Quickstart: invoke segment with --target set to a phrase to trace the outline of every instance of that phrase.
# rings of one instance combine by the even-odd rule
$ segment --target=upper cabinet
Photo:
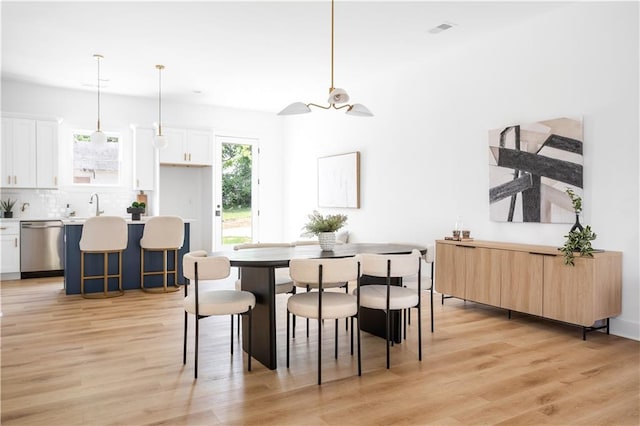
[[[193,166],[212,166],[212,155],[213,133],[209,130],[182,129],[174,128],[164,128],[163,132],[168,141],[168,146],[164,149],[159,151],[160,161],[161,164],[167,164]]]
[[[57,188],[58,184],[58,124],[54,121],[43,121],[30,119],[2,117],[2,176],[0,180],[0,187],[7,188]]]
[[[154,190],[155,176],[155,148],[153,144],[154,131],[149,128],[136,128],[134,135],[135,145],[134,143],[135,155],[133,180],[133,188],[136,190]]]
[[[8,118],[2,117],[2,175],[1,186],[7,188],[32,188],[36,186],[36,122],[33,120]]]
[[[2,117],[2,176],[0,180],[0,186],[4,188],[57,188],[58,184],[58,124],[54,121],[44,121],[20,118]]]
[[[49,121],[37,121],[36,124],[36,184],[38,188],[58,188],[58,123]]]

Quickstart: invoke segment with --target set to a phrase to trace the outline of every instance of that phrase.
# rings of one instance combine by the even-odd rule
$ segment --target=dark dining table
[[[426,247],[407,244],[364,243],[337,244],[332,251],[323,251],[319,245],[303,245],[288,247],[271,247],[215,252],[211,255],[228,257],[232,266],[240,268],[241,288],[254,294],[256,298],[256,305],[253,312],[252,347],[253,358],[257,360],[270,369],[277,369],[275,281],[275,269],[288,267],[290,259],[331,258],[349,257],[364,253],[389,254],[406,254],[417,248],[422,254],[426,253]],[[385,319],[384,312],[362,308],[360,322],[362,330],[385,337]],[[391,338],[400,344],[400,326],[399,313],[395,312],[396,318]],[[248,324],[243,321],[243,349],[248,349]],[[361,285],[382,282],[372,277],[362,276]],[[400,279],[395,279],[392,284],[401,285]]]

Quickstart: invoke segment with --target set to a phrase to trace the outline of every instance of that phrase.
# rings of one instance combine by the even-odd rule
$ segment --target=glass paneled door
[[[216,146],[218,167],[215,169],[219,171],[216,181],[216,198],[214,224],[215,222],[214,238],[216,250],[227,250],[237,244],[252,242],[256,231],[258,213],[257,202],[257,176],[258,140],[253,138],[225,136],[216,135]]]

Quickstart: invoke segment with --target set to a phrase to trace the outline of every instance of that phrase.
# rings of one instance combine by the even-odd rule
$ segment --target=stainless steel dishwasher
[[[61,220],[39,221],[21,221],[20,240],[21,244],[20,255],[20,264],[21,278],[27,278],[53,276],[63,276],[64,262],[63,224]]]

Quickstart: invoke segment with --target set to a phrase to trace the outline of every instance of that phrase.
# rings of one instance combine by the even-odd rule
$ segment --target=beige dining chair
[[[322,321],[326,319],[335,319],[335,343],[334,356],[337,360],[338,352],[338,318],[351,318],[351,354],[353,354],[353,318],[359,319],[358,297],[343,293],[323,291],[324,282],[338,282],[359,281],[361,274],[359,256],[355,257],[319,259],[291,259],[290,264],[290,274],[294,281],[309,283],[317,286],[320,291],[295,294],[288,299],[287,308],[287,350],[286,354],[287,369],[290,365],[290,314],[318,320],[318,361],[317,382],[319,386],[322,382]],[[360,329],[358,325],[358,375],[361,375]]]
[[[386,349],[387,369],[390,369],[390,353],[392,321],[391,311],[399,311],[411,308],[418,308],[418,359],[422,361],[421,306],[421,272],[422,256],[418,250],[414,250],[409,254],[397,254],[393,255],[375,254],[361,254],[362,268],[363,275],[386,278],[386,285],[375,284],[360,286],[355,290],[359,296],[359,306],[372,309],[384,310],[386,318]],[[391,278],[403,278],[417,274],[418,286],[417,291],[397,285],[391,285]]]
[[[126,249],[128,241],[128,226],[126,222],[122,217],[110,216],[98,216],[87,219],[83,225],[82,232],[79,244],[81,259],[81,294],[83,298],[107,298],[121,296],[125,293],[122,286],[122,252]],[[103,254],[103,274],[90,276],[85,275],[85,261],[86,254]],[[86,281],[101,279],[103,282],[103,293],[95,292],[89,293],[85,292],[86,285]],[[114,274],[109,274],[109,254],[117,253],[117,272]],[[116,278],[118,286],[116,291],[109,291],[108,284],[111,278]]]
[[[198,371],[199,331],[199,321],[204,318],[216,315],[246,315],[248,319],[248,354],[247,369],[251,372],[252,344],[252,312],[256,302],[255,296],[251,292],[234,290],[215,290],[203,289],[200,280],[221,280],[230,276],[230,262],[228,258],[223,256],[207,256],[206,251],[195,251],[183,255],[183,266],[184,276],[189,280],[184,287],[184,331],[183,354],[183,365],[186,364],[188,315],[192,314],[195,318],[195,353],[194,378],[197,379]],[[192,281],[194,285],[193,293],[189,294],[188,288]],[[233,333],[231,333],[231,354],[233,354]]]
[[[322,289],[340,288],[344,289],[345,293],[349,294],[349,282],[325,282]],[[299,240],[292,242],[292,246],[319,246],[319,242],[316,238],[315,240]],[[294,286],[306,289],[306,291],[317,290],[317,284],[294,281]],[[337,245],[347,243],[348,233],[342,233],[341,238],[336,240]],[[309,319],[306,319],[306,337],[309,338]],[[296,324],[295,317],[294,315],[293,326],[293,336],[295,339],[295,332]],[[345,329],[348,330],[348,321],[345,321]]]

